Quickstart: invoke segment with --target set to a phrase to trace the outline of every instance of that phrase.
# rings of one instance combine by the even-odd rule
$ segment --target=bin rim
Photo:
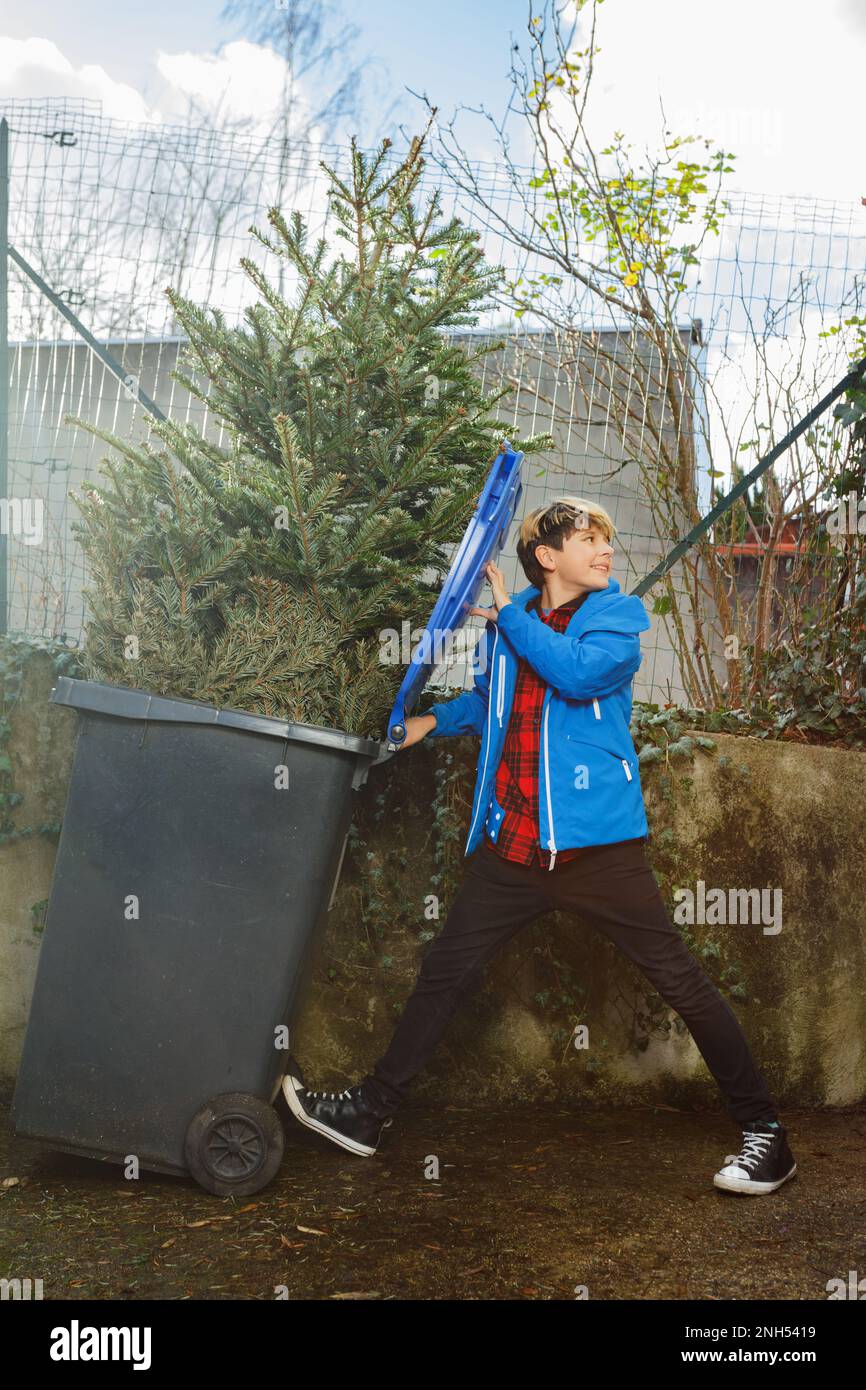
[[[239,729],[276,738],[318,744],[348,752],[375,762],[387,760],[389,756],[381,741],[323,726],[293,722],[228,707],[218,707],[203,701],[185,697],[160,695],[138,688],[59,675],[50,695],[50,702],[121,718],[167,723],[187,723]]]

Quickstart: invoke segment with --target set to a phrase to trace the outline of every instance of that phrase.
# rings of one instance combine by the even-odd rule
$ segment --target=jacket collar
[[[600,600],[620,592],[620,586],[617,580],[609,578],[606,590],[602,590],[590,592],[586,599],[570,617],[568,626],[577,621],[581,622],[589,615]],[[541,596],[541,589],[533,585],[528,585],[523,589],[510,594],[512,601],[518,604],[525,610],[529,610],[532,601]]]
[[[542,613],[540,602],[540,594],[534,598],[530,597],[527,601],[525,606],[527,611],[536,611],[541,617]],[[572,608],[576,605],[582,605],[587,596],[578,596],[558,606],[562,608]]]

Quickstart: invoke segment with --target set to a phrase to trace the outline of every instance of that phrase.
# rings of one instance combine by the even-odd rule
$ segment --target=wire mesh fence
[[[171,378],[185,344],[164,291],[167,285],[239,326],[257,294],[240,258],[262,266],[285,299],[293,295],[292,275],[250,235],[273,205],[301,212],[314,234],[327,233],[326,178],[319,161],[347,174],[348,149],[268,140],[235,131],[129,124],[104,118],[96,102],[4,101],[8,153],[6,326],[0,334],[0,377],[9,394],[1,459],[8,630],[81,640],[86,620],[85,562],[70,527],[77,514],[70,493],[97,476],[104,445],[62,421],[68,411],[127,438],[145,438],[153,413],[192,423],[217,444],[225,444],[220,422]],[[828,331],[862,310],[866,225],[859,205],[728,192],[718,235],[704,241],[677,294],[654,322],[631,319],[577,280],[544,279],[544,261],[511,234],[525,213],[507,173],[494,163],[472,165],[476,188],[444,166],[426,165],[421,187],[440,190],[444,217],[455,213],[477,230],[488,263],[503,265],[509,282],[544,286],[530,307],[501,295],[464,337],[503,344],[478,364],[486,388],[512,386],[498,410],[511,437],[549,430],[555,443],[544,461],[528,460],[523,511],[567,492],[602,502],[617,524],[615,577],[631,591],[710,508],[849,368],[845,336]],[[732,697],[731,653],[759,637],[766,644],[793,630],[792,600],[829,582],[813,544],[827,493],[845,454],[843,428],[828,415],[773,465],[757,503],[741,501],[651,587],[646,600],[653,621],[634,691],[639,699],[709,705]],[[16,502],[41,503],[41,537],[8,523]],[[516,525],[500,561],[511,589],[527,583],[515,556]],[[469,681],[469,662],[459,658],[436,672],[435,683],[452,687]]]

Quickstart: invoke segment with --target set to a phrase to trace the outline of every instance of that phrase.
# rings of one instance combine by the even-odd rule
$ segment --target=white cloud
[[[281,56],[266,46],[242,40],[226,44],[216,53],[157,51],[153,59],[157,80],[151,102],[129,85],[115,80],[101,65],[88,64],[75,67],[51,39],[33,37],[23,40],[0,37],[0,98],[69,97],[101,100],[105,117],[132,122],[165,122],[183,120],[192,99],[205,120],[210,113],[224,121],[249,120],[252,131],[269,129],[284,105],[287,68]],[[308,121],[310,110],[296,81],[290,93],[295,121]]]
[[[281,56],[270,48],[240,39],[224,45],[218,53],[158,53],[156,66],[165,83],[165,89],[160,98],[160,119],[169,119],[184,113],[187,97],[195,99],[201,110],[219,112],[225,120],[248,119],[255,125],[269,126],[284,103],[287,68]],[[295,83],[290,94],[298,118],[308,116],[308,108]]]
[[[147,106],[140,93],[127,84],[115,81],[100,65],[88,64],[75,68],[52,40],[34,37],[22,40],[0,36],[0,97],[29,98],[34,96],[88,98],[102,101],[105,116],[121,120],[137,121],[147,119]]]

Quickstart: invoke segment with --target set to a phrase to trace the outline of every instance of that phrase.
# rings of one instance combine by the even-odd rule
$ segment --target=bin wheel
[[[188,1126],[185,1141],[185,1155],[188,1168],[199,1185],[215,1195],[249,1195],[265,1187],[279,1170],[284,1150],[284,1132],[276,1110],[258,1097],[243,1093],[227,1093],[211,1099],[196,1112]]]

